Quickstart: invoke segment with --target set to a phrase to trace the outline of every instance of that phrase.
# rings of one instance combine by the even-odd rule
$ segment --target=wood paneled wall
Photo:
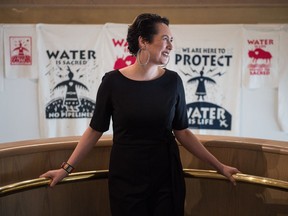
[[[101,24],[109,22],[120,23],[131,23],[135,16],[141,13],[148,12],[157,13],[163,16],[167,16],[170,20],[172,24],[240,24],[263,23],[288,23],[288,2],[285,0],[208,0],[205,1],[201,0],[160,0],[156,1],[150,0],[140,0],[136,1],[130,0],[122,0],[120,1],[112,0],[41,0],[37,1],[31,0],[1,0],[0,5],[0,23],[41,23],[64,24]]]

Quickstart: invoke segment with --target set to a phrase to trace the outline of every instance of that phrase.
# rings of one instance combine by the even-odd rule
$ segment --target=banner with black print
[[[101,53],[101,35],[102,25],[56,25],[38,24],[37,29],[39,64],[39,110],[41,133],[41,137],[77,136],[82,134],[88,126],[95,107],[96,94],[103,75],[101,68],[101,63],[100,59]]]
[[[182,78],[186,94],[187,112],[189,122],[189,126],[195,133],[202,134],[225,135],[239,135],[240,105],[241,66],[241,47],[242,43],[241,36],[241,26],[235,25],[171,25],[172,33],[174,37],[174,55],[171,59],[174,65],[173,69],[177,71]]]

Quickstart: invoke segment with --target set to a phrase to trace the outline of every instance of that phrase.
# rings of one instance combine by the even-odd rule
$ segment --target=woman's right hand
[[[87,153],[92,150],[93,146],[98,142],[103,133],[95,130],[90,127],[88,127],[80,139],[80,140],[69,159],[67,162],[73,162],[71,163],[75,165],[83,158],[84,158]],[[69,174],[62,168],[54,170],[51,170],[41,175],[40,177],[51,179],[50,183],[50,187],[53,187],[64,178]]]
[[[64,169],[63,169],[62,168],[55,170],[51,170],[41,175],[40,178],[42,177],[46,178],[51,179],[50,183],[49,184],[50,187],[53,187],[64,178],[69,175],[68,174]]]

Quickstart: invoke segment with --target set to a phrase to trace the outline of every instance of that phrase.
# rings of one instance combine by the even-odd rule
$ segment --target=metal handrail
[[[33,179],[19,182],[0,187],[0,197],[1,197],[16,193],[23,191],[29,190],[42,187],[46,187],[49,186],[51,179],[45,178],[41,178]],[[74,182],[91,180],[98,179],[107,179],[108,177],[108,170],[98,170],[96,171],[92,171],[78,172],[70,174],[57,184],[73,183]]]
[[[238,182],[253,184],[275,189],[280,190],[287,191],[288,193],[288,182],[286,181],[270,178],[251,175],[240,173],[238,173],[234,175],[233,176],[237,183]],[[225,180],[229,181],[226,177],[220,174],[215,171],[211,170],[190,169],[183,169],[184,175],[185,177],[198,178],[212,179]]]
[[[288,192],[288,182],[280,180],[269,178],[251,175],[238,173],[233,176],[237,182],[242,182],[247,183],[254,184],[279,190],[283,190]],[[48,187],[51,180],[46,178],[36,178],[38,179],[33,179],[7,185],[0,188],[0,197],[3,197],[12,194],[27,190],[29,190],[41,187]],[[84,181],[98,179],[104,179],[108,178],[108,170],[98,170],[96,171],[90,171],[73,173],[66,177],[60,182],[58,184],[72,183],[73,182]],[[210,170],[188,169],[183,169],[184,176],[188,178],[200,178],[220,180],[229,180],[221,174],[219,174],[215,171]]]

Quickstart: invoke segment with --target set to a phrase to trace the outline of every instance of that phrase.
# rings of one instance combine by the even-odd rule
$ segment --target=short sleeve
[[[185,93],[182,80],[178,74],[177,75],[177,100],[175,110],[175,115],[172,124],[172,128],[178,130],[184,129],[188,128],[188,123],[187,110],[185,97]]]
[[[90,125],[91,128],[100,132],[104,132],[108,130],[109,129],[110,121],[112,113],[111,92],[111,86],[109,80],[109,75],[105,74],[99,87],[96,98],[96,103],[93,115],[89,125]]]

